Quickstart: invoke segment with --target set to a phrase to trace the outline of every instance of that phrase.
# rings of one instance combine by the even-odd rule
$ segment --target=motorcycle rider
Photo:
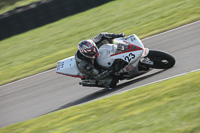
[[[106,44],[111,43],[114,38],[123,37],[125,36],[124,33],[117,34],[113,33],[101,32],[103,33],[99,33],[98,35],[91,39],[81,41],[78,45],[78,50],[75,55],[75,58],[77,66],[80,72],[87,78],[94,78],[98,80],[98,79],[102,79],[110,75],[113,71],[112,69],[101,72],[101,68],[97,65],[96,61],[96,57],[97,59],[99,55],[99,49],[102,45]]]

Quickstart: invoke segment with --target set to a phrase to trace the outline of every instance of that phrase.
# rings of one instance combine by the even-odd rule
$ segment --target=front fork
[[[140,58],[140,63],[148,65],[153,65],[155,63],[147,58],[142,58],[141,60]]]
[[[143,54],[142,53],[142,58],[140,59],[139,66],[139,70],[149,70],[149,66],[151,66],[155,63],[152,61],[148,58],[146,58],[149,53],[149,49],[147,48],[145,48]]]

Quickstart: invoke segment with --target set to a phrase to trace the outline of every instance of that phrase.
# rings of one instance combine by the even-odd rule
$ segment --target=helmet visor
[[[98,52],[96,48],[97,47],[91,47],[88,51],[87,53],[83,53],[87,56],[88,56],[92,57],[95,56]]]

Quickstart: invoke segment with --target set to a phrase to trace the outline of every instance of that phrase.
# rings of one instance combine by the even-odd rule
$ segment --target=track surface
[[[56,74],[55,69],[15,82],[2,86],[0,86],[0,128],[7,126],[14,123],[19,122],[30,119],[58,110],[63,109],[68,107],[86,102],[99,98],[123,91],[142,85],[158,80],[173,76],[200,68],[200,21],[194,23],[151,37],[142,40],[145,46],[152,49],[162,50],[168,52],[173,55],[176,59],[176,65],[172,68],[166,71],[154,70],[150,72],[135,79],[121,82],[119,84],[116,88],[110,91],[99,88],[82,87],[77,84],[81,79],[77,79]]]

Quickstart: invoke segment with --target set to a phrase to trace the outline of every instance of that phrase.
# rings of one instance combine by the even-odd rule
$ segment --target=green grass
[[[46,133],[50,132],[55,133],[134,133],[197,133],[200,131],[200,103],[199,105],[200,97],[200,70],[186,75],[156,83],[146,86],[131,90],[127,92],[91,102],[86,104],[68,108],[27,121],[12,125],[2,129],[0,129],[0,133],[29,133]]]
[[[147,0],[115,0],[117,1],[110,2],[99,7],[68,17],[56,22],[13,37],[7,39],[0,42],[0,80],[0,85],[31,75],[53,68],[56,66],[58,60],[74,55],[74,54],[77,49],[78,42],[84,39],[91,38],[101,32],[119,33],[123,32],[127,35],[135,33],[141,38],[143,38],[189,23],[200,19],[200,0],[155,0],[151,1]]]
[[[18,7],[27,5],[37,1],[41,1],[39,0],[0,0],[0,14],[2,14],[6,12],[10,11]]]

